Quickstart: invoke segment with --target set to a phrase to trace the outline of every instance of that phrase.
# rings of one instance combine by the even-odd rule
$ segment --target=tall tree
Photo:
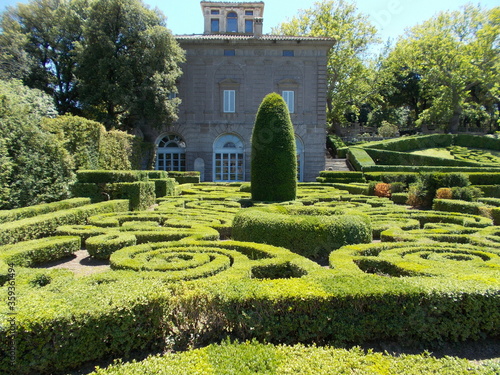
[[[11,63],[8,67],[11,73],[9,78],[20,78],[30,87],[40,89],[53,97],[59,113],[77,112],[79,102],[77,81],[75,75],[75,42],[81,40],[87,0],[34,0],[27,4],[19,4],[15,7],[10,8],[3,14],[1,25],[3,31],[0,38],[0,48],[3,52],[2,57],[2,63]]]
[[[376,37],[377,30],[370,22],[367,16],[359,12],[354,4],[344,0],[328,0],[320,2],[316,2],[310,9],[299,11],[299,15],[273,29],[273,33],[287,35],[332,37],[337,40],[335,46],[329,51],[328,62],[328,85],[327,100],[328,118],[331,123],[344,123],[346,114],[356,113],[372,91],[370,83],[371,70],[368,65],[364,64],[364,60],[367,56],[370,45],[378,41]]]
[[[65,149],[62,142],[54,135],[43,130],[40,125],[42,117],[57,115],[51,97],[36,89],[29,89],[22,85],[20,81],[0,81],[0,161],[9,163],[0,167],[0,199],[3,191],[5,197],[0,200],[0,209],[7,209],[63,199],[69,197],[69,186],[73,181],[73,159]]]
[[[183,52],[165,25],[165,17],[158,11],[149,10],[140,0],[33,0],[10,8],[2,15],[0,39],[0,65],[6,69],[3,78],[21,78],[29,87],[41,89],[53,97],[59,113],[83,114],[93,119],[105,122],[108,128],[117,127],[128,129],[144,124],[160,126],[175,120],[179,99],[175,98],[176,88],[175,83],[181,72],[178,64],[183,61]]]
[[[140,0],[98,0],[93,3],[85,27],[83,40],[79,46],[79,63],[78,76],[81,81],[81,99],[84,104],[84,109],[90,112],[95,119],[104,123],[108,128],[113,126],[132,127],[138,123],[145,122],[154,125],[162,125],[176,119],[175,109],[179,100],[173,97],[176,92],[175,82],[182,72],[177,64],[183,60],[183,52],[171,34],[164,26],[164,17],[158,12],[146,8]]]
[[[500,7],[485,11],[480,8],[469,5],[458,11],[441,13],[435,17],[411,29],[405,38],[400,39],[386,61],[386,68],[394,72],[392,85],[397,85],[398,80],[402,82],[398,75],[403,71],[408,71],[411,75],[419,77],[419,100],[426,101],[425,108],[418,114],[417,125],[428,124],[439,125],[447,132],[457,132],[461,122],[479,117],[491,124],[497,121],[500,98],[499,84],[500,76],[499,50],[500,46]],[[400,88],[399,93],[405,92]]]

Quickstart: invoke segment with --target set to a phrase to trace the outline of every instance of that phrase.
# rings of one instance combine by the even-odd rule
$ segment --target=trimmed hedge
[[[141,375],[148,374],[163,375],[178,374],[182,375],[201,374],[304,374],[324,375],[369,374],[382,373],[388,375],[415,374],[435,374],[446,375],[469,374],[491,374],[500,367],[494,363],[474,364],[464,359],[447,357],[437,359],[426,354],[416,355],[390,355],[386,353],[371,352],[367,353],[360,348],[345,349],[330,347],[320,347],[297,344],[293,346],[265,344],[253,340],[240,343],[227,341],[191,351],[153,356],[139,362],[114,364],[105,369],[97,368],[91,375]]]
[[[485,203],[477,202],[472,202],[460,200],[452,199],[434,199],[432,209],[437,211],[458,212],[474,215],[490,216],[487,215],[489,211]]]
[[[110,233],[92,237],[86,240],[86,248],[90,255],[95,258],[100,259],[109,259],[110,255],[114,252],[124,247],[136,245],[137,241],[136,236],[132,234],[128,233]]]
[[[57,227],[62,225],[81,224],[85,224],[87,219],[91,216],[102,213],[126,211],[130,208],[128,200],[115,200],[113,201],[103,202],[55,212],[3,224],[0,230],[0,245],[15,243],[21,241],[30,240],[55,234]]]
[[[88,197],[94,202],[98,202],[111,199],[128,199],[130,203],[129,210],[134,211],[140,211],[145,210],[153,205],[156,200],[155,189],[156,191],[156,183],[149,181],[137,181],[135,182],[109,183],[75,183],[72,188],[73,195]]]
[[[77,176],[78,183],[92,183],[96,184],[103,183],[118,183],[127,182],[148,181],[151,171],[134,170],[80,170],[76,172]]]
[[[188,171],[184,172],[178,171],[169,171],[168,173],[169,177],[174,178],[177,183],[180,184],[200,183],[200,172],[196,171]]]
[[[454,159],[442,158],[430,156],[414,154],[403,152],[383,150],[373,149],[364,147],[364,149],[374,161],[375,159],[377,165],[416,166],[437,166],[441,167],[445,166],[464,167],[481,167],[482,163]]]
[[[482,191],[484,197],[499,198],[500,198],[500,185],[473,185],[473,187],[477,188],[481,191]]]
[[[364,149],[352,147],[348,150],[347,154],[347,158],[356,171],[363,171],[367,168],[369,168],[376,165],[374,161],[368,153]]]
[[[282,246],[294,252],[309,258],[325,258],[334,250],[346,244],[372,242],[372,230],[370,220],[360,213],[338,216],[325,216],[297,214],[285,206],[275,206],[266,208],[250,208],[241,211],[234,217],[232,235],[235,240],[270,244],[276,246]]]
[[[251,190],[252,200],[257,201],[277,202],[290,201],[296,199],[297,181],[297,161],[294,131],[287,105],[282,97],[276,93],[272,93],[265,96],[259,107],[252,132],[251,149]]]
[[[58,236],[56,237],[48,237],[34,240],[19,242],[15,244],[0,246],[0,260],[11,265],[27,267],[67,257],[80,249],[81,245],[81,241],[79,237],[71,236]]]
[[[500,185],[500,172],[486,171],[484,172],[473,172],[467,173],[469,177],[469,179],[472,185]]]
[[[361,145],[362,148],[366,148],[402,152],[407,152],[421,149],[445,147],[451,146],[454,141],[454,136],[450,134],[431,134],[431,135],[403,137],[381,141],[382,142],[369,142]]]
[[[355,183],[359,182],[363,183],[366,182],[362,172],[352,172],[330,171],[321,171],[318,178],[317,177],[317,182],[326,183],[332,183],[336,182],[341,183]]]
[[[124,357],[135,351],[156,351],[162,348],[167,330],[164,318],[168,313],[170,302],[170,294],[161,281],[150,280],[146,281],[133,275],[123,274],[119,277],[106,274],[92,276],[84,279],[54,278],[46,287],[22,287],[26,282],[21,272],[16,270],[17,295],[15,325],[10,333],[16,339],[16,363],[12,364],[8,347],[4,345],[0,346],[0,372],[7,374],[43,374],[66,373],[85,362],[108,357]],[[10,340],[6,327],[10,326],[5,315],[0,315],[2,340]]]
[[[71,208],[78,207],[89,204],[91,199],[85,198],[73,198],[56,202],[41,204],[32,206],[9,210],[4,210],[0,211],[0,223],[4,223],[23,219],[32,217],[43,214]]]
[[[156,198],[164,197],[169,196],[175,196],[176,194],[176,189],[177,183],[175,179],[173,178],[164,178],[162,179],[150,179],[151,182],[154,182],[155,186],[155,194]]]

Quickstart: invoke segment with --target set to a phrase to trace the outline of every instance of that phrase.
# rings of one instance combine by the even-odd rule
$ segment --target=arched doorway
[[[232,134],[224,134],[217,138],[213,146],[213,179],[215,182],[244,181],[245,176],[244,175],[245,168],[244,167],[244,146],[243,142],[239,136]]]
[[[185,152],[186,144],[183,138],[177,134],[166,134],[159,139],[157,145],[156,170],[175,171],[186,171],[186,165]]]

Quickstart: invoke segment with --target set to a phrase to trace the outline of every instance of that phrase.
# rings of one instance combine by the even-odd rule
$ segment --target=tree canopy
[[[475,127],[482,124],[492,129],[498,119],[500,100],[499,84],[500,80],[500,7],[487,10],[469,5],[458,11],[441,13],[427,21],[410,29],[405,37],[401,37],[383,64],[383,70],[390,73],[386,82],[386,98],[392,101],[392,105],[406,105],[414,111],[416,125],[432,124],[448,132],[456,132],[461,124],[468,124]],[[399,96],[400,102],[393,100]]]
[[[371,72],[366,63],[368,49],[373,43],[377,42],[376,29],[370,22],[367,15],[360,13],[354,4],[345,0],[334,1],[328,0],[321,2],[317,2],[309,9],[299,11],[297,16],[273,29],[273,33],[288,35],[333,37],[337,42],[329,52],[327,68],[328,72],[327,103],[328,119],[330,123],[343,123],[347,114],[353,113],[358,114],[361,106],[372,91],[370,84]]]
[[[162,126],[175,120],[179,99],[175,98],[176,90],[176,81],[181,74],[178,64],[184,60],[183,52],[165,25],[165,18],[159,11],[149,9],[139,0],[34,0],[10,8],[2,15],[0,41],[0,63],[4,72],[2,78],[19,78],[30,87],[40,89],[53,97],[59,113],[82,114],[86,117],[102,122],[109,128],[129,129],[143,125]]]

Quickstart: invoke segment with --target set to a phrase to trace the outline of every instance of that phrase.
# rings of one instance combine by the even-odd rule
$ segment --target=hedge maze
[[[498,204],[494,197],[483,196],[480,209],[470,213],[458,206],[446,211],[437,199],[435,209],[419,210],[398,203],[391,197],[374,196],[375,181],[358,174],[351,185],[343,175],[339,182],[298,183],[297,200],[277,204],[251,203],[248,184],[189,183],[177,185],[171,195],[154,197],[156,204],[147,210],[130,210],[129,198],[92,203],[90,196],[0,214],[0,295],[0,333],[2,337],[0,372],[20,374],[63,374],[89,363],[116,358],[129,358],[136,353],[163,353],[140,362],[116,364],[106,369],[97,369],[94,374],[198,374],[253,373],[282,374],[388,373],[495,374],[500,370],[499,362],[474,363],[456,358],[435,359],[427,355],[394,356],[354,349],[334,349],[385,341],[431,348],[440,343],[500,337],[500,233],[495,214]],[[93,257],[109,261],[110,270],[81,277],[65,269],[44,268],[44,263],[66,257],[83,248]],[[149,176],[138,182],[148,183]]]

